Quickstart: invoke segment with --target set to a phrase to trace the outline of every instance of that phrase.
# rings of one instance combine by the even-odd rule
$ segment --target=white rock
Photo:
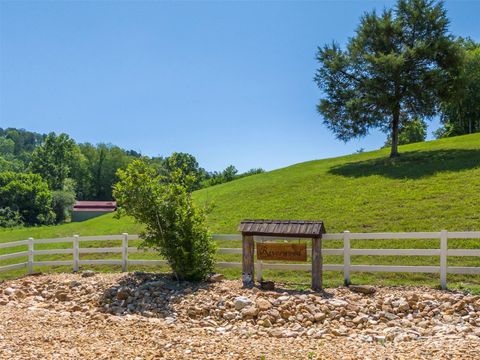
[[[348,302],[344,301],[345,300],[335,299],[330,299],[332,300],[328,300],[328,303],[336,307],[343,307],[348,305]]]
[[[287,329],[288,330],[284,330],[282,334],[282,337],[289,338],[293,338],[298,336],[298,333]]]
[[[252,305],[253,303],[250,299],[244,296],[237,296],[234,301],[234,305],[236,310],[240,310],[247,306]]]
[[[172,317],[167,317],[166,316],[165,321],[167,324],[172,324],[174,323],[176,319]]]
[[[10,287],[6,287],[8,288],[4,289],[4,294],[8,296],[12,295],[12,293],[13,295],[15,291],[16,290]]]

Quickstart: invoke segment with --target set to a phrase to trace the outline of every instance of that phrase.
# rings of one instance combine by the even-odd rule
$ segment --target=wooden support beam
[[[243,252],[242,261],[242,276],[243,286],[250,287],[254,285],[254,249],[255,249],[253,236],[249,235],[242,235],[242,254]]]
[[[321,238],[313,238],[312,241],[312,289],[315,291],[321,291],[323,286],[322,281],[322,264],[323,262],[321,248],[322,247],[321,242]]]

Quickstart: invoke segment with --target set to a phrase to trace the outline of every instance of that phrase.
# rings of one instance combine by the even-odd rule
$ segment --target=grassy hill
[[[241,219],[252,218],[298,219],[324,219],[328,233],[346,230],[364,232],[397,231],[438,231],[442,229],[464,231],[480,229],[480,134],[471,135],[402,146],[400,159],[388,159],[388,149],[334,158],[305,162],[266,173],[248,177],[195,192],[193,196],[198,204],[214,204],[208,220],[210,228],[214,233],[234,233]],[[73,234],[86,235],[116,234],[127,232],[131,234],[138,233],[141,227],[129,218],[115,219],[111,214],[80,223],[72,223],[58,226],[5,230],[0,230],[0,242],[19,240],[30,237],[45,238],[69,236]],[[352,276],[352,280],[359,283],[390,284],[414,284],[438,285],[438,275],[418,274],[369,274],[363,273]],[[393,256],[357,256],[352,258],[352,264],[419,265],[438,265],[439,257]],[[414,240],[392,241],[352,241],[352,247],[375,248],[438,248],[439,240]],[[480,293],[480,276],[460,275],[449,275],[449,286],[467,288]],[[309,284],[309,275],[299,272],[265,271],[266,278]],[[480,266],[480,259],[471,257],[449,258],[449,266]],[[458,240],[449,242],[449,247],[466,248],[480,248],[480,241],[468,240]],[[341,285],[342,277],[340,273],[329,272],[324,275],[327,286]],[[239,261],[239,255],[217,255],[220,261]],[[342,263],[341,257],[325,256],[325,263]],[[227,276],[238,278],[240,272],[235,269],[224,269]],[[44,261],[64,259],[67,255],[43,256]],[[118,254],[91,254],[89,258],[114,257]],[[135,254],[144,258],[157,258],[155,253]],[[328,247],[341,247],[341,242],[329,242]],[[233,242],[220,244],[223,247],[240,245]],[[7,264],[14,260],[0,261],[0,266]],[[103,244],[99,246],[118,246],[116,243]],[[105,266],[99,269],[109,271],[113,267]],[[17,270],[8,276],[19,275]],[[0,254],[5,253],[7,249],[0,249]],[[70,270],[67,268],[59,268],[55,270]],[[51,247],[47,244],[39,248]]]
[[[402,146],[400,159],[388,159],[388,149],[328,159],[305,162],[263,174],[256,175],[196,192],[194,196],[198,203],[213,203],[215,207],[208,219],[213,232],[235,232],[240,220],[247,218],[309,219],[323,219],[328,232],[334,232],[346,230],[370,232],[385,231],[408,231],[469,230],[480,229],[480,134],[452,138]]]
[[[4,229],[0,230],[0,243],[27,239],[31,237],[38,239],[65,237],[71,236],[75,234],[83,236],[96,235],[120,234],[126,232],[137,235],[141,228],[141,225],[135,223],[132,218],[126,217],[119,219],[114,218],[113,214],[108,214],[82,222],[69,223],[60,225],[22,228],[18,229]]]
[[[389,159],[387,149],[328,159],[309,161],[273,171],[248,177],[195,192],[194,199],[200,204],[208,203],[215,205],[209,216],[209,226],[212,231],[218,233],[235,233],[240,220],[248,218],[302,219],[323,219],[328,231],[333,232],[346,230],[371,232],[384,231],[401,231],[480,230],[480,134],[470,135],[400,146],[401,158]],[[67,236],[75,233],[86,235],[129,232],[137,233],[141,227],[128,218],[114,219],[111,214],[84,222],[42,227],[8,230],[0,230],[0,242],[17,240],[32,236],[38,238]]]

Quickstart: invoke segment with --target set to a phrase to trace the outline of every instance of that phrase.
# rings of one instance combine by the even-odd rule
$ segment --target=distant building
[[[117,206],[115,201],[77,201],[73,207],[72,218],[72,222],[78,222],[90,219],[116,210]]]

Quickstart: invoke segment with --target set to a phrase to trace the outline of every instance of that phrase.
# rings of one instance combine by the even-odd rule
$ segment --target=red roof
[[[117,205],[115,201],[77,201],[73,207],[73,211],[98,211],[111,212],[116,210]]]

